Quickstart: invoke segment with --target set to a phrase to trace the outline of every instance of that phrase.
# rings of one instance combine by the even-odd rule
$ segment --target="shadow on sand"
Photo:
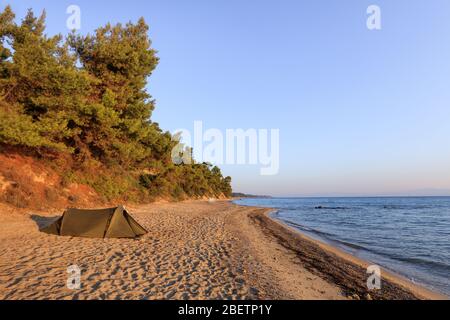
[[[60,216],[41,216],[36,214],[32,214],[31,217],[31,218],[37,225],[39,229],[40,230],[48,226],[57,220]]]

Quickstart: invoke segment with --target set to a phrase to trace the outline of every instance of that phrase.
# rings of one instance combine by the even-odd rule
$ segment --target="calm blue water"
[[[450,197],[382,197],[378,198],[291,198],[245,199],[234,201],[238,204],[245,205],[269,207],[279,209],[272,216],[308,235],[344,249],[352,254],[382,266],[404,276],[417,283],[450,296]]]

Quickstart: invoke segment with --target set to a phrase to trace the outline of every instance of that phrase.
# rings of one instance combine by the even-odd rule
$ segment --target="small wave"
[[[360,245],[359,245],[341,240],[337,239],[336,238],[334,234],[329,233],[315,229],[301,225],[297,223],[290,221],[286,220],[282,221],[291,226],[306,232],[309,232],[318,235],[323,238],[324,238],[329,241],[337,243],[349,248],[358,250],[362,250],[371,251],[366,248]]]
[[[436,206],[418,205],[382,205],[383,210],[384,209],[395,210],[412,210],[429,209],[434,209],[435,207]]]
[[[450,265],[437,261],[430,260],[426,259],[417,258],[409,257],[404,257],[392,255],[390,255],[392,258],[400,261],[409,263],[417,265],[430,266],[431,266],[435,269],[441,270],[443,271],[450,272]]]
[[[275,209],[271,211],[270,215],[277,216],[279,215],[280,211],[279,209]]]
[[[315,229],[293,222],[289,220],[284,220],[282,221],[291,226],[299,229],[305,231],[321,235],[329,237],[333,237],[333,234],[332,234]]]
[[[370,251],[369,249],[363,246],[348,242],[342,240],[334,239],[332,240],[343,245],[347,247],[349,247],[353,249],[362,250]]]

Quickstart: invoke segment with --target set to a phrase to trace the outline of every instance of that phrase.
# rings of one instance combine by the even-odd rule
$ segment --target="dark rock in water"
[[[337,210],[343,210],[348,208],[342,207],[330,207],[320,206],[316,206],[315,209],[322,209]]]

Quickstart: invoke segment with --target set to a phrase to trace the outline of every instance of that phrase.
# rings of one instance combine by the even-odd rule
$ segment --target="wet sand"
[[[150,232],[138,239],[95,239],[55,236],[40,232],[39,228],[52,222],[61,212],[44,213],[0,207],[0,299],[350,299],[434,299],[443,297],[383,271],[382,290],[368,292],[366,286],[366,263],[331,247],[308,238],[270,218],[268,209],[238,206],[226,201],[187,201],[176,203],[161,203],[137,206],[126,206],[136,220]],[[81,289],[67,289],[66,282],[68,278],[67,267],[74,264],[81,268]]]

